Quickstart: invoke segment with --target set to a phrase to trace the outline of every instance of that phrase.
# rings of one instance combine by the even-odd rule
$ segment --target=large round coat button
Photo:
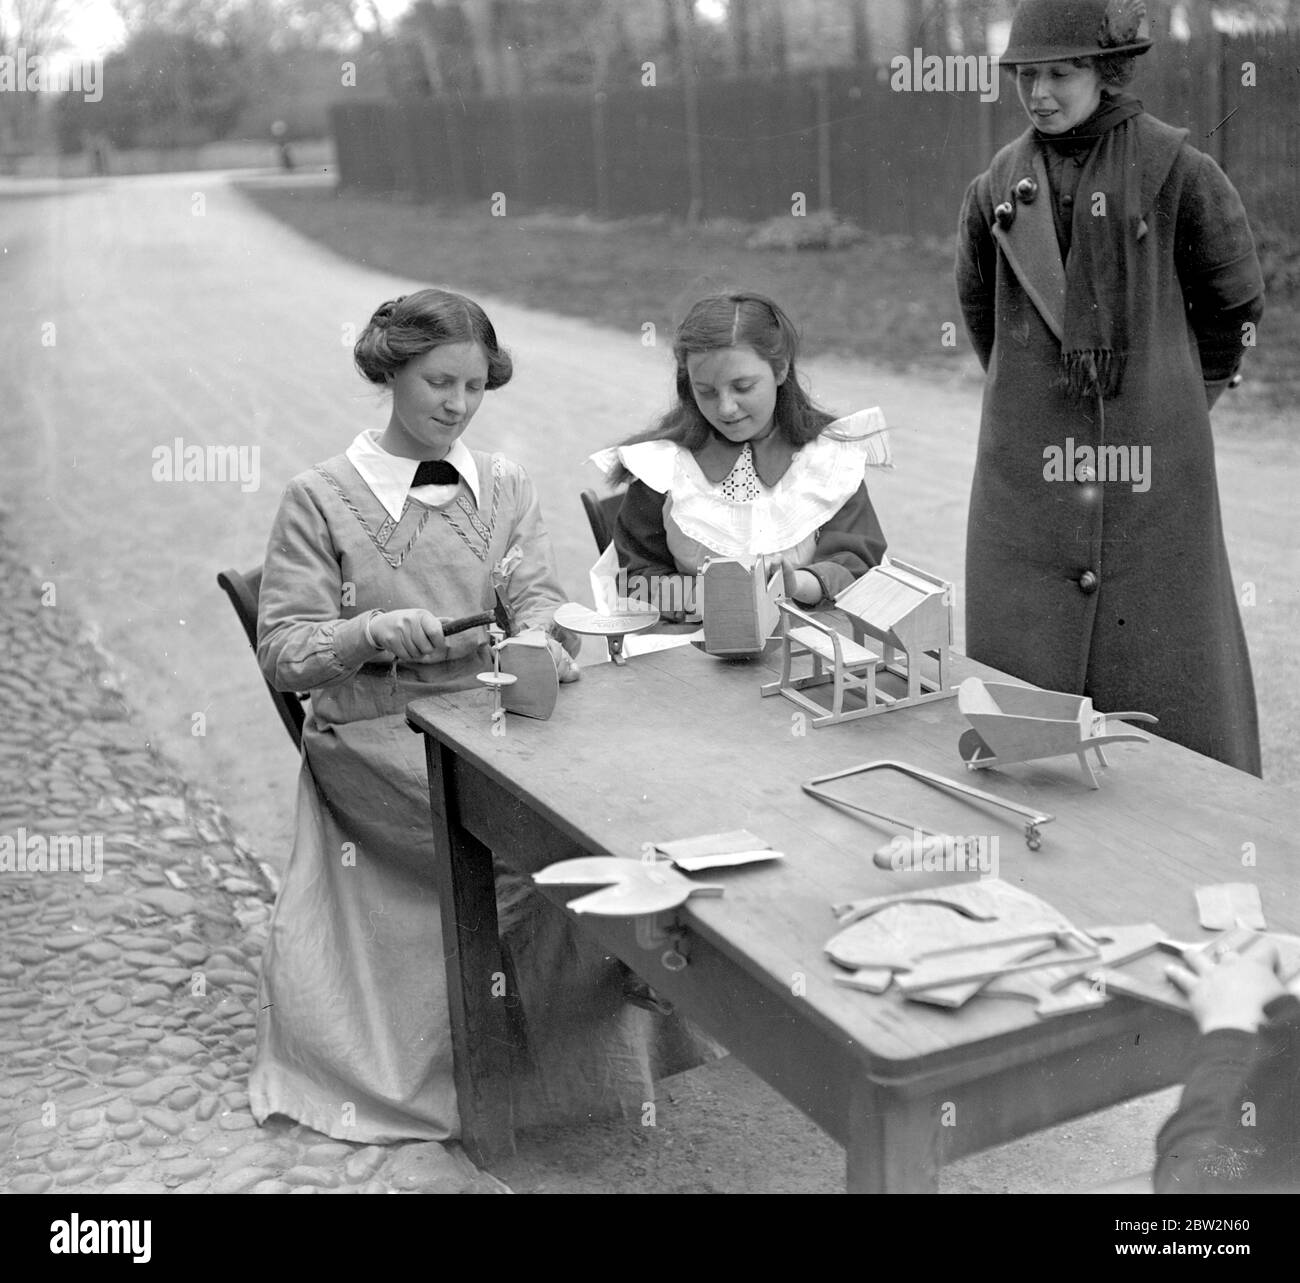
[[[1026,177],[1019,180],[1014,189],[1017,199],[1024,204],[1032,203],[1038,192],[1038,184],[1032,177]]]
[[[1082,573],[1078,581],[1078,585],[1081,591],[1087,594],[1094,592],[1098,585],[1098,577],[1094,572],[1089,570]]]

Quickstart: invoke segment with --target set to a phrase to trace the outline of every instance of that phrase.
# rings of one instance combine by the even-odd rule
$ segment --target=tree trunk
[[[750,71],[753,65],[752,34],[751,30],[752,12],[752,0],[732,0],[729,9],[729,24],[736,71],[743,75]]]
[[[853,54],[855,66],[863,68],[872,66],[872,43],[870,30],[867,20],[865,0],[846,0],[852,26]]]

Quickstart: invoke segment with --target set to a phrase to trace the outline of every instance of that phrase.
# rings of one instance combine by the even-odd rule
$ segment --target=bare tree
[[[0,54],[17,60],[20,54],[23,58],[22,75],[26,77],[28,57],[45,57],[58,52],[65,43],[62,31],[70,11],[66,0],[11,0],[8,10],[9,19],[6,23],[4,9],[0,9]],[[25,92],[15,93],[0,93],[0,168],[6,155],[32,149],[37,137],[39,122],[39,95]]]
[[[31,55],[47,55],[57,52],[65,43],[63,29],[69,15],[68,0],[11,0],[8,9],[12,19],[6,24],[4,8],[0,8],[0,53],[12,55],[21,48]]]

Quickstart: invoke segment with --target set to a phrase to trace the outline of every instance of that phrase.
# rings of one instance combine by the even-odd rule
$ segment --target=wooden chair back
[[[603,553],[612,541],[616,521],[624,496],[624,491],[620,490],[610,495],[601,497],[594,490],[586,489],[581,492],[581,501],[599,552]]]
[[[263,567],[259,566],[243,574],[230,568],[218,574],[217,581],[229,598],[242,626],[251,648],[256,652],[258,604]],[[296,748],[301,748],[302,729],[305,717],[302,701],[308,697],[293,693],[278,691],[266,681],[267,688],[278,713]]]

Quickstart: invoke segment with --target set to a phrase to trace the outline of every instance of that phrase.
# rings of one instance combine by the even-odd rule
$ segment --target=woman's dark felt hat
[[[1008,46],[999,61],[1004,66],[1059,61],[1113,54],[1140,54],[1151,48],[1144,0],[1022,0],[1013,18]]]

